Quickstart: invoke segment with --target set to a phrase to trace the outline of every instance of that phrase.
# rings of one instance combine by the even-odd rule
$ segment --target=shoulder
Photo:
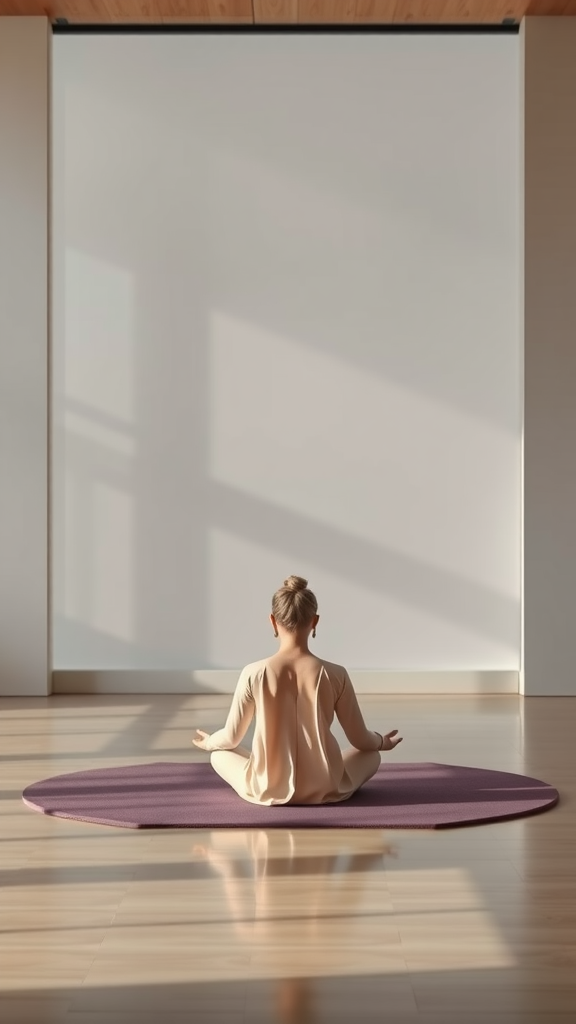
[[[325,659],[319,658],[328,675],[336,679],[343,680],[348,676],[348,672],[345,666],[335,663],[330,662]]]
[[[249,680],[255,679],[262,675],[265,670],[268,659],[262,659],[244,666],[240,674],[241,678]]]
[[[345,666],[335,663],[330,662],[324,659],[319,659],[323,666],[325,675],[331,684],[335,701],[339,700],[343,693],[349,680],[348,672]]]

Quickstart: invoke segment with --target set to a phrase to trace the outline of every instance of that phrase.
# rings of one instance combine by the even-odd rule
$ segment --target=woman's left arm
[[[240,675],[225,726],[211,735],[198,730],[193,741],[195,745],[207,751],[220,750],[231,750],[238,746],[242,741],[247,732],[254,715],[255,707],[251,684],[249,668],[244,668]]]

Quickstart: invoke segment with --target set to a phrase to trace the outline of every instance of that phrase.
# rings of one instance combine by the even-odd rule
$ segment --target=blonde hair
[[[276,591],[272,599],[272,613],[277,622],[290,632],[309,625],[317,612],[318,605],[316,597],[308,588],[308,581],[301,577],[292,575],[284,581],[283,586]]]

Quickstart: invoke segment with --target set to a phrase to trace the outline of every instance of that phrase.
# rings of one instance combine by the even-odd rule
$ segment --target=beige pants
[[[211,753],[210,760],[212,767],[241,797],[245,798],[245,778],[246,762],[250,755],[250,751],[246,748],[239,746],[232,750],[218,750]],[[374,775],[381,765],[380,751],[360,751],[354,748],[348,748],[342,752],[344,765],[352,784],[354,792]]]

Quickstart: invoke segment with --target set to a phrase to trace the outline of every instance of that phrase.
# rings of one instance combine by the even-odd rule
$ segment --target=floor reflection
[[[209,833],[206,843],[193,845],[193,854],[205,860],[222,880],[223,891],[237,937],[267,964],[273,987],[270,1009],[281,1024],[314,1024],[318,1020],[314,976],[316,963],[320,974],[326,975],[326,965],[320,965],[318,955],[323,949],[331,951],[331,959],[339,960],[338,952],[349,951],[353,940],[354,923],[362,914],[363,903],[369,916],[375,914],[374,885],[378,872],[383,871],[386,857],[395,856],[395,848],[383,840],[381,833],[354,832],[344,836],[334,832],[326,835],[316,832],[313,839],[307,830],[221,831]]]

